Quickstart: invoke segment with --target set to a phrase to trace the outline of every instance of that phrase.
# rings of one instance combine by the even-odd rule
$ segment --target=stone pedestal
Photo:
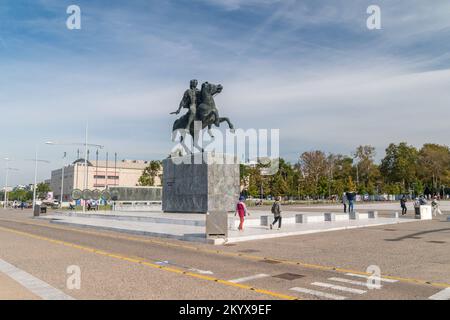
[[[420,215],[415,217],[417,218],[415,219],[428,220],[432,220],[432,206],[430,205],[421,205],[420,208]]]
[[[197,213],[205,213],[214,211],[218,212],[234,211],[239,196],[240,190],[239,163],[233,156],[221,154],[203,153],[198,153],[179,157],[166,158],[163,162],[163,177],[162,208],[164,212]]]

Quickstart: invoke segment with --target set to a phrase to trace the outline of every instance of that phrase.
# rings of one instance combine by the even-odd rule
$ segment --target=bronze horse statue
[[[219,84],[217,85],[206,82],[202,84],[198,99],[198,104],[195,117],[196,123],[201,122],[201,130],[207,128],[210,136],[214,138],[211,132],[212,125],[219,126],[221,122],[226,122],[231,130],[234,130],[234,126],[227,117],[219,117],[215,103],[214,96],[223,90],[223,86]],[[188,123],[189,113],[187,113],[174,122],[172,130],[172,141],[174,141],[177,132],[181,132],[180,143],[183,143],[186,133],[185,129]],[[199,145],[195,138],[198,137],[198,132],[195,132],[196,128],[193,121],[189,128],[188,132],[192,137],[194,142],[194,146],[203,152],[203,150]]]

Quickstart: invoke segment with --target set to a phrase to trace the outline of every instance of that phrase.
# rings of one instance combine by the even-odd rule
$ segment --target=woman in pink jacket
[[[242,196],[240,196],[239,201],[236,206],[236,208],[235,217],[238,213],[240,219],[239,230],[242,231],[243,231],[244,218],[246,215],[249,215],[245,204],[244,202],[245,198]]]

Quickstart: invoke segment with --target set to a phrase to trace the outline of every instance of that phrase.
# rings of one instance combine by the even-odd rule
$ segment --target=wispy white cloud
[[[417,145],[429,141],[444,143],[450,133],[448,124],[450,99],[448,89],[450,77],[446,39],[449,34],[449,1],[435,1],[432,6],[423,1],[378,1],[382,9],[383,29],[372,32],[365,28],[366,8],[373,1],[315,1],[197,0],[194,12],[179,2],[158,2],[138,1],[131,5],[96,6],[93,2],[81,1],[83,20],[81,32],[73,33],[64,28],[65,14],[63,2],[52,0],[41,0],[46,14],[31,13],[18,25],[5,7],[0,6],[0,20],[8,23],[2,35],[6,48],[1,49],[0,105],[5,109],[4,128],[12,137],[3,144],[4,150],[23,158],[32,157],[34,143],[49,139],[82,140],[84,122],[92,122],[92,138],[125,157],[163,158],[171,148],[170,129],[174,117],[167,114],[175,110],[190,78],[224,84],[224,90],[216,99],[221,115],[230,117],[239,128],[281,128],[281,155],[293,158],[297,153],[314,148],[337,152],[348,152],[358,144],[372,144],[381,150],[388,142],[404,140]],[[17,177],[17,181],[27,182],[31,166]],[[50,158],[59,159],[59,150],[45,150]],[[42,174],[42,178],[48,176],[47,168]]]
[[[197,0],[205,3],[215,5],[225,9],[226,10],[236,10],[240,9],[244,7],[262,7],[276,3],[280,3],[284,0]]]

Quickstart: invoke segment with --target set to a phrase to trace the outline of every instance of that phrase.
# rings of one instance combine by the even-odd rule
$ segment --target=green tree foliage
[[[52,191],[49,184],[45,183],[38,183],[37,186],[36,190],[36,194],[39,199],[45,199],[48,193]],[[10,196],[9,199],[11,199]]]
[[[140,187],[141,186],[154,186],[155,184],[156,177],[160,176],[160,175],[162,168],[162,161],[152,160],[149,165],[145,168],[142,175],[141,176],[138,181]]]
[[[404,141],[398,145],[391,143],[386,150],[386,156],[381,160],[380,171],[386,183],[391,184],[400,183],[404,191],[411,186],[411,183],[415,181],[417,176],[418,162],[418,152],[416,148],[412,146],[408,146]]]
[[[33,197],[33,192],[31,191],[20,189],[19,189],[9,192],[8,193],[8,197],[9,201],[26,201],[24,202],[31,200]],[[1,198],[2,200],[4,199],[2,198]]]
[[[418,163],[420,169],[418,173],[419,178],[428,185],[436,192],[440,185],[450,185],[450,149],[446,146],[435,144],[426,144],[420,149]]]
[[[351,156],[336,154],[330,154],[326,155],[323,151],[317,150],[302,153],[297,163],[293,165],[280,158],[279,163],[279,170],[275,175],[265,176],[261,174],[261,170],[264,166],[260,164],[252,167],[241,165],[241,184],[244,188],[244,193],[254,197],[281,196],[301,198],[324,198],[335,195],[340,196],[347,191],[354,190],[361,194],[374,195],[380,193],[394,194],[409,193],[420,194],[427,190],[437,193],[445,187],[450,189],[450,147],[433,144],[425,144],[419,151],[414,147],[403,142],[398,144],[390,144],[386,150],[386,154],[379,164],[375,163],[375,148],[371,146],[359,146]]]

